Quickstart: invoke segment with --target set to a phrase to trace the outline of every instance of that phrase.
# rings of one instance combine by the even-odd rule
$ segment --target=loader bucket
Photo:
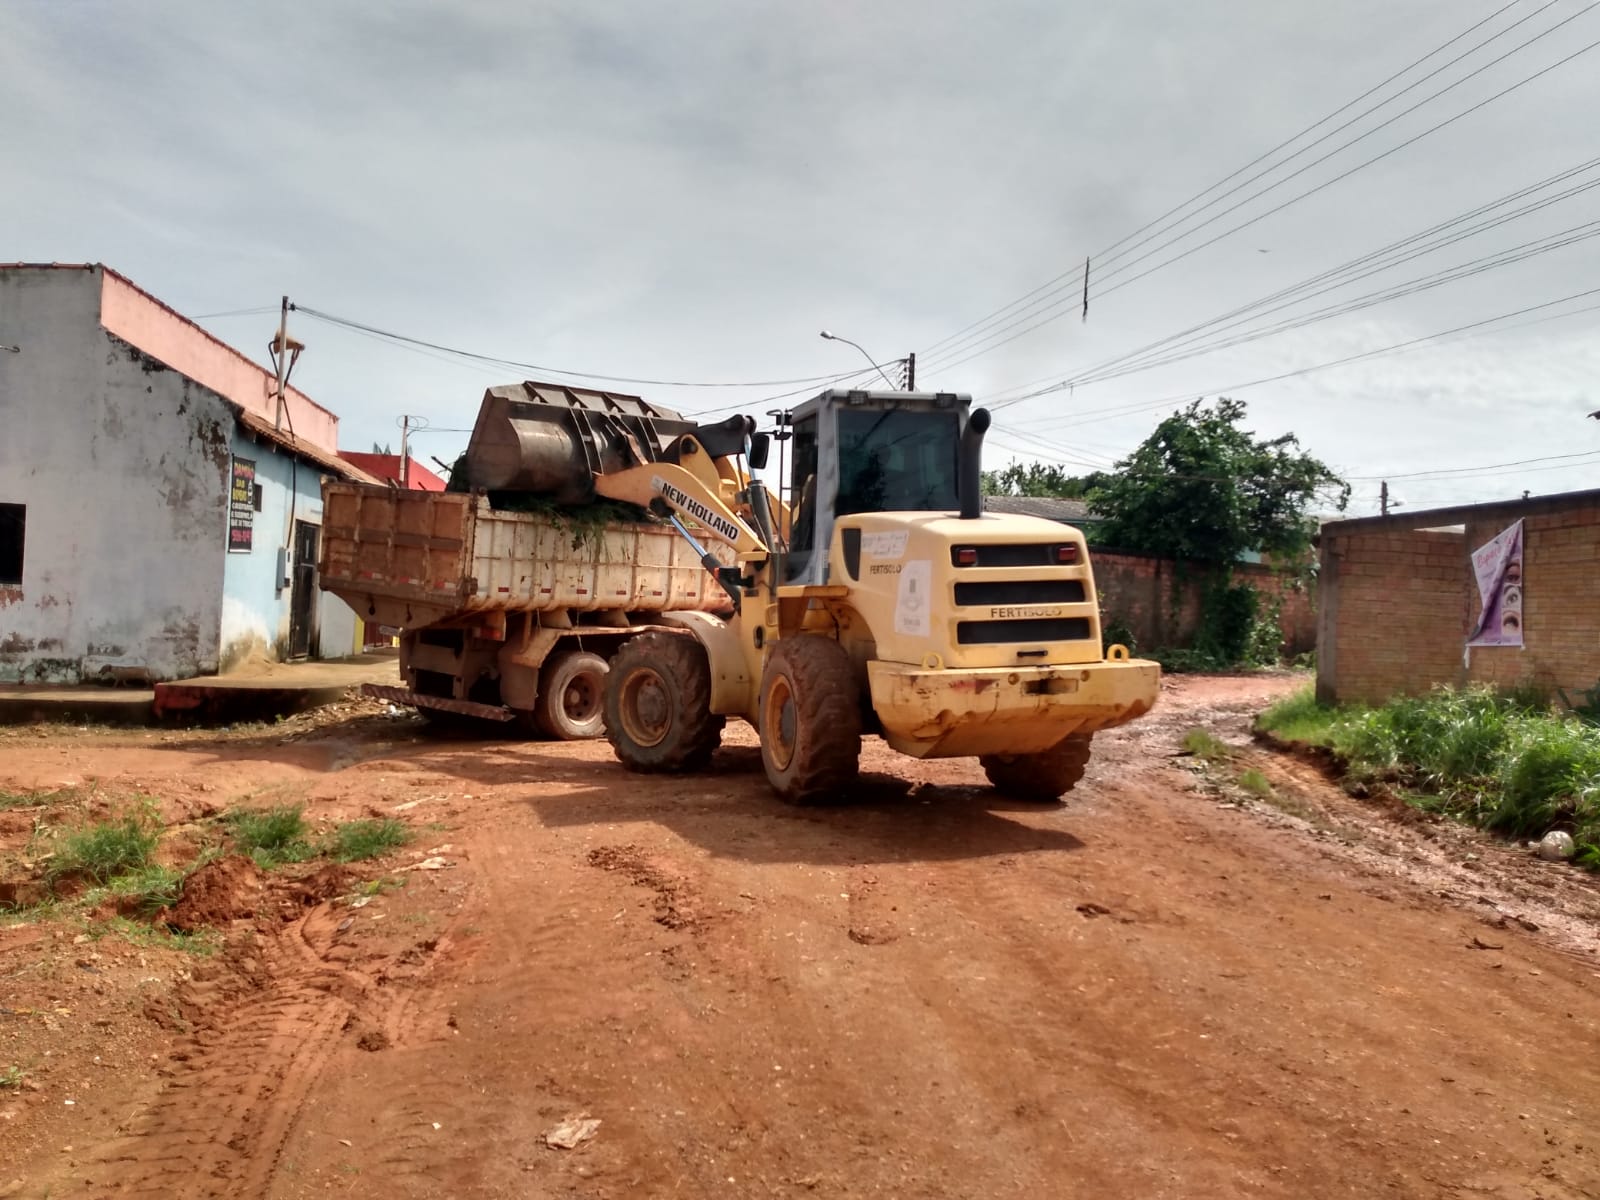
[[[537,493],[563,504],[581,504],[594,500],[593,475],[657,460],[677,437],[696,428],[695,422],[674,411],[657,407],[638,397],[532,381],[490,388],[486,393],[466,453],[467,484],[475,489]]]

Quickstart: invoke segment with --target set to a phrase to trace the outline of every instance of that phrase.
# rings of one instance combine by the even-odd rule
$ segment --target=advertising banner
[[[1519,520],[1479,548],[1471,556],[1482,605],[1482,613],[1477,627],[1467,642],[1468,647],[1485,646],[1522,646],[1524,642],[1523,601],[1523,557],[1524,535],[1523,522]]]
[[[256,465],[254,461],[235,457],[233,461],[230,494],[227,551],[245,553],[252,551],[253,537],[254,494],[256,472]]]

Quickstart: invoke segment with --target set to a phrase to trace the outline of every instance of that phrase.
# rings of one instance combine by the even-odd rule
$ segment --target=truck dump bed
[[[366,621],[413,629],[474,612],[620,611],[646,613],[689,610],[726,611],[730,603],[688,546],[669,526],[628,522],[578,526],[546,515],[494,510],[484,495],[424,492],[326,481],[319,585],[347,602]]]

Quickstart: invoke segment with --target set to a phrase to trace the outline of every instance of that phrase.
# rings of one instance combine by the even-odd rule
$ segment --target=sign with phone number
[[[235,457],[233,461],[230,492],[228,538],[227,548],[229,552],[250,552],[253,547],[253,526],[256,465],[254,461]]]

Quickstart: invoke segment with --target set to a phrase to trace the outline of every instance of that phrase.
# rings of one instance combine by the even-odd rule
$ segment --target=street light
[[[853,346],[864,356],[884,380],[891,390],[900,390],[897,386],[887,375],[879,364],[858,344],[848,339],[840,337],[827,330],[821,330],[820,335],[823,339],[837,341]]]

